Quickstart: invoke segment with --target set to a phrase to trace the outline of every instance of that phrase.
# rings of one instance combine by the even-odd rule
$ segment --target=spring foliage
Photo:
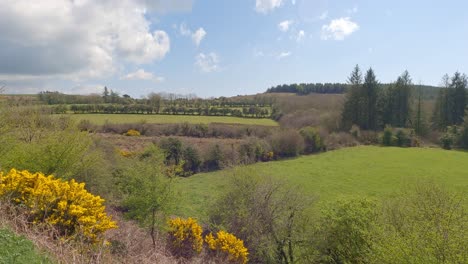
[[[74,180],[66,181],[54,178],[52,175],[46,176],[41,173],[31,173],[27,171],[18,171],[13,169],[6,174],[0,173],[0,197],[20,207],[24,207],[29,217],[33,223],[45,222],[56,227],[60,235],[68,237],[76,236],[81,237],[90,242],[98,242],[102,240],[102,235],[106,230],[118,227],[116,223],[106,214],[103,199],[86,191],[84,183],[79,183]]]

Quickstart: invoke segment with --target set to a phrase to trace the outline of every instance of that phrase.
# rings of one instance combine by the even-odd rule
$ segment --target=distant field
[[[378,198],[385,197],[415,184],[420,180],[428,179],[442,183],[449,188],[468,191],[468,152],[450,151],[439,149],[405,148],[377,147],[363,146],[362,147],[348,148],[316,155],[300,157],[296,159],[256,164],[239,168],[236,173],[244,174],[253,173],[282,179],[299,188],[307,195],[318,196],[320,202],[326,202],[343,195],[360,195]],[[207,209],[214,198],[225,190],[229,175],[232,170],[200,174],[187,178],[182,178],[177,184],[176,188],[180,193],[178,206],[176,213],[183,216],[192,216],[205,219]]]
[[[67,115],[77,120],[88,120],[93,123],[99,125],[105,124],[107,122],[116,124],[127,123],[135,123],[144,121],[148,123],[157,123],[161,124],[172,123],[182,123],[186,122],[195,124],[202,123],[206,124],[213,123],[239,124],[252,125],[275,126],[279,125],[274,121],[270,119],[245,118],[233,117],[211,116],[198,116],[176,115],[155,115],[133,114],[69,114]]]

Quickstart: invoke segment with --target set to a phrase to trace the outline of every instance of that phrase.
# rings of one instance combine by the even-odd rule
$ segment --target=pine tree
[[[461,74],[457,71],[452,78],[452,81],[451,86],[454,90],[453,92],[454,96],[453,100],[454,104],[453,109],[453,118],[452,116],[453,123],[458,125],[462,123],[463,123],[463,119],[465,111],[466,103],[467,103],[466,96],[466,92],[467,80],[466,76]]]
[[[396,91],[396,95],[394,108],[395,122],[392,122],[392,126],[399,127],[405,127],[409,125],[410,119],[410,111],[412,87],[412,82],[408,71],[406,71],[400,76],[399,76],[395,85]]]
[[[106,86],[104,87],[103,98],[105,103],[108,103],[109,101],[109,92],[107,87]]]
[[[375,130],[377,129],[377,102],[379,90],[379,85],[373,70],[370,68],[366,73],[364,80],[363,89],[363,99],[362,110],[363,114],[360,126],[364,129]]]
[[[349,78],[348,79],[348,83],[350,87],[347,94],[342,115],[342,125],[344,129],[348,129],[354,124],[359,124],[360,114],[360,107],[362,80],[362,74],[358,65],[356,65],[353,70]]]

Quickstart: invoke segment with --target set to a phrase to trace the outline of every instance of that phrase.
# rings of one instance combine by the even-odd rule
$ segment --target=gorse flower
[[[216,233],[216,237],[211,233],[206,236],[205,240],[210,250],[223,253],[227,255],[229,261],[245,264],[248,260],[247,255],[248,257],[248,249],[244,246],[243,241],[239,239],[234,235],[224,231],[220,231]]]
[[[172,250],[178,255],[185,256],[191,256],[191,252],[201,253],[203,247],[202,228],[195,219],[190,218],[186,219],[179,218],[169,219],[168,223],[170,228],[169,233],[169,238]]]
[[[105,207],[102,205],[105,200],[86,191],[84,183],[79,183],[74,180],[66,181],[39,173],[31,173],[27,171],[18,171],[13,169],[5,175],[0,172],[0,197],[20,206],[27,208],[27,213],[34,223],[45,222],[54,225],[63,236],[82,236],[90,242],[98,242],[102,240],[102,235],[106,230],[118,227],[105,212]]]

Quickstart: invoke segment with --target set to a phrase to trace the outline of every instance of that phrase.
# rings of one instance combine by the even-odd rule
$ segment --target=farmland
[[[319,197],[319,203],[335,200],[341,196],[349,196],[353,195],[383,198],[391,195],[423,180],[433,180],[457,191],[468,190],[468,153],[459,151],[445,151],[440,149],[416,148],[407,149],[363,146],[364,147],[347,148],[318,155],[304,156],[296,159],[274,162],[262,163],[241,167],[234,170],[199,174],[188,178],[180,179],[177,185],[180,197],[177,213],[188,216],[194,216],[205,220],[207,206],[221,193],[226,190],[229,175],[233,173],[240,174],[258,174],[262,176],[269,176],[299,187],[307,195]]]
[[[207,124],[213,123],[236,124],[254,125],[273,126],[279,125],[274,121],[270,119],[260,118],[246,118],[223,116],[198,116],[176,115],[156,115],[134,114],[66,114],[77,121],[84,120],[88,120],[92,123],[98,125],[104,125],[106,122],[115,124],[134,123],[168,124],[175,123],[183,123],[185,122],[193,124],[200,124],[198,123]]]

